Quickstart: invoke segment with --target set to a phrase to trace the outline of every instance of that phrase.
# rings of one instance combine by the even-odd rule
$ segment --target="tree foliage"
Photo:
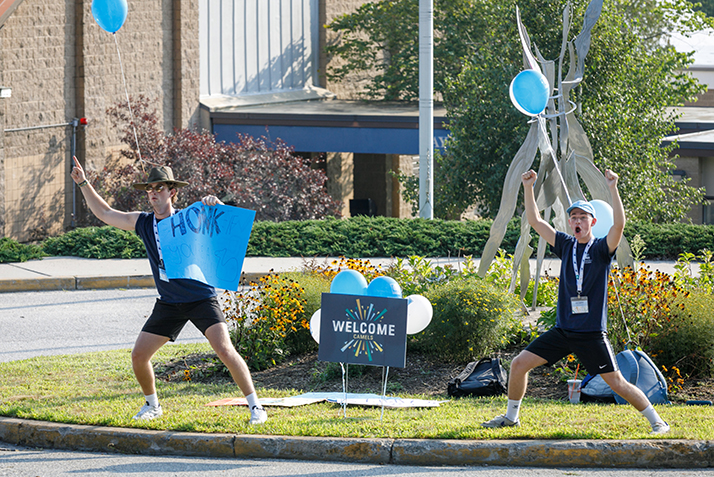
[[[177,179],[185,180],[191,184],[180,190],[176,206],[183,207],[213,193],[225,202],[256,211],[256,220],[277,221],[314,219],[340,215],[341,204],[331,198],[323,187],[327,179],[323,171],[301,157],[293,155],[291,148],[280,140],[273,143],[241,134],[235,143],[217,142],[211,132],[186,129],[176,129],[168,135],[158,128],[158,116],[146,97],[141,96],[132,102],[139,148],[137,149],[131,117],[125,104],[118,104],[107,111],[115,126],[122,132],[121,141],[130,147],[121,152],[129,164],[110,164],[99,172],[90,172],[89,177],[94,187],[105,197],[110,197],[114,206],[122,210],[140,210],[146,207],[145,193],[132,189],[131,184],[143,180],[151,165],[170,165]]]
[[[618,0],[605,2],[602,14],[592,33],[591,49],[586,59],[583,84],[571,94],[581,105],[578,115],[592,145],[596,167],[613,169],[620,175],[621,193],[629,217],[659,221],[683,220],[688,210],[701,201],[702,192],[674,179],[669,172],[675,167],[669,155],[675,145],[662,147],[662,138],[675,132],[675,117],[667,107],[682,105],[704,89],[684,72],[692,60],[690,55],[677,52],[665,43],[668,32],[692,33],[712,24],[686,0],[644,0],[635,4]],[[452,136],[444,156],[436,156],[435,185],[435,213],[441,217],[456,217],[474,203],[484,216],[494,216],[498,210],[503,183],[508,167],[528,132],[527,119],[509,102],[509,83],[523,67],[523,56],[516,25],[516,5],[512,0],[454,1],[435,1],[435,91],[443,95]],[[342,77],[351,72],[375,70],[379,73],[367,89],[367,96],[385,99],[413,99],[418,97],[418,0],[402,0],[368,3],[354,14],[341,17],[328,26],[343,35],[340,47],[331,47],[331,53],[346,60],[339,72]],[[563,0],[536,0],[517,3],[531,39],[546,59],[558,58],[562,39]],[[573,0],[573,24],[568,39],[579,33],[588,1]],[[358,63],[357,58],[368,48],[371,52]],[[405,57],[393,62],[394,52]],[[404,185],[414,188],[416,180]]]
[[[710,17],[714,17],[714,0],[701,0],[694,10],[700,11],[704,13]]]
[[[418,40],[419,0],[365,2],[355,13],[340,15],[326,27],[339,34],[339,39],[325,49],[329,57],[340,57],[343,62],[338,66],[329,66],[327,73],[328,79],[340,81],[356,73],[372,73],[373,77],[362,94],[369,98],[389,100],[417,100],[419,92],[418,69],[419,44]],[[442,91],[447,78],[460,72],[462,58],[467,56],[474,37],[484,28],[482,20],[471,14],[474,2],[470,0],[435,0],[434,19],[434,82],[436,91]]]

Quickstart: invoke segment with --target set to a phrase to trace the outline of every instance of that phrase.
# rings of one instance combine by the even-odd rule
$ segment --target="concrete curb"
[[[0,279],[0,293],[39,291],[66,290],[114,289],[119,288],[154,288],[155,284],[152,275],[136,275],[134,276],[80,276],[25,278],[19,279]],[[242,277],[245,283],[256,282],[268,273],[244,273]]]
[[[53,290],[79,290],[98,289],[121,288],[150,288],[155,286],[152,275],[140,275],[138,276],[103,276],[76,277],[72,276],[66,277],[47,277],[16,279],[0,279],[0,293],[6,292],[44,291]]]
[[[211,434],[75,425],[0,417],[0,440],[15,445],[86,451],[127,453],[132,454],[248,458],[262,458],[357,462],[363,463],[430,466],[449,465],[477,465],[539,467],[668,468],[705,468],[714,466],[714,441],[658,440],[591,441],[501,441],[382,439]]]

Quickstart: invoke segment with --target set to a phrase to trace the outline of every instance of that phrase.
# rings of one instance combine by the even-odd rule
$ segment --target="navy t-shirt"
[[[576,264],[580,267],[582,257],[587,244],[580,244],[574,237],[562,232],[556,232],[555,244],[551,248],[556,255],[561,259],[561,267],[557,311],[556,326],[566,331],[581,332],[590,332],[607,331],[607,287],[609,276],[611,260],[614,253],[610,254],[606,237],[595,239],[588,252],[585,261],[581,296],[588,298],[588,313],[578,314],[572,314],[571,297],[577,297],[577,283],[573,266],[572,257],[573,246],[577,245],[576,254]]]
[[[158,266],[159,260],[158,250],[156,242],[153,224],[154,214],[150,213],[142,212],[136,223],[135,230],[144,243],[147,254],[156,286],[161,300],[168,303],[190,303],[216,296],[216,290],[211,286],[195,280],[189,279],[172,279],[167,282],[160,279]]]

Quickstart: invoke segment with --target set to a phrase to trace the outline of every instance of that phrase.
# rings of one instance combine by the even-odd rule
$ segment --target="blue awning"
[[[331,100],[327,101],[299,101],[235,107],[217,107],[213,100],[210,107],[202,103],[203,112],[208,114],[212,131],[219,141],[235,142],[238,134],[247,134],[254,137],[264,137],[271,141],[280,139],[299,152],[341,152],[350,153],[419,155],[419,115],[418,104],[414,102],[397,103]],[[444,107],[437,106],[434,113],[434,149],[442,151],[449,132],[445,125],[447,121]]]
[[[231,124],[214,124],[213,131],[218,141],[235,142],[238,134],[247,134],[254,137],[264,136],[270,141],[280,139],[297,151],[309,152],[341,152],[385,154],[419,155],[419,129],[395,129],[334,127],[314,126],[247,125]],[[445,129],[434,129],[434,148],[442,150],[449,131]]]

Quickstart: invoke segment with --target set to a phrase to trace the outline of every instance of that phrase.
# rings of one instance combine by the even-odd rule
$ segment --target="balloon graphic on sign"
[[[510,85],[509,92],[511,100],[516,108],[523,113],[530,116],[535,116],[543,112],[546,107],[549,97],[549,86],[546,77],[541,73],[535,70],[529,69],[521,72],[513,79]]]
[[[321,311],[321,309],[317,309],[319,310],[315,311],[310,320],[309,327],[310,332],[313,339],[319,344],[320,340]]]
[[[360,272],[349,269],[340,272],[334,277],[331,283],[330,292],[331,293],[354,295],[365,295],[368,284],[366,279]]]
[[[127,0],[93,0],[91,7],[92,13],[96,21],[102,29],[110,33],[114,33],[122,27],[126,19],[128,11]]]
[[[606,202],[601,200],[595,200],[589,201],[595,210],[597,220],[595,224],[592,228],[592,233],[594,237],[599,238],[606,237],[608,234],[610,229],[614,223],[612,207]]]
[[[407,297],[407,334],[409,335],[418,333],[424,330],[429,324],[433,315],[433,308],[429,300],[425,297],[421,295],[411,295]]]
[[[386,276],[380,276],[373,279],[369,284],[367,290],[366,295],[370,296],[392,298],[402,298],[402,288],[393,278]]]

